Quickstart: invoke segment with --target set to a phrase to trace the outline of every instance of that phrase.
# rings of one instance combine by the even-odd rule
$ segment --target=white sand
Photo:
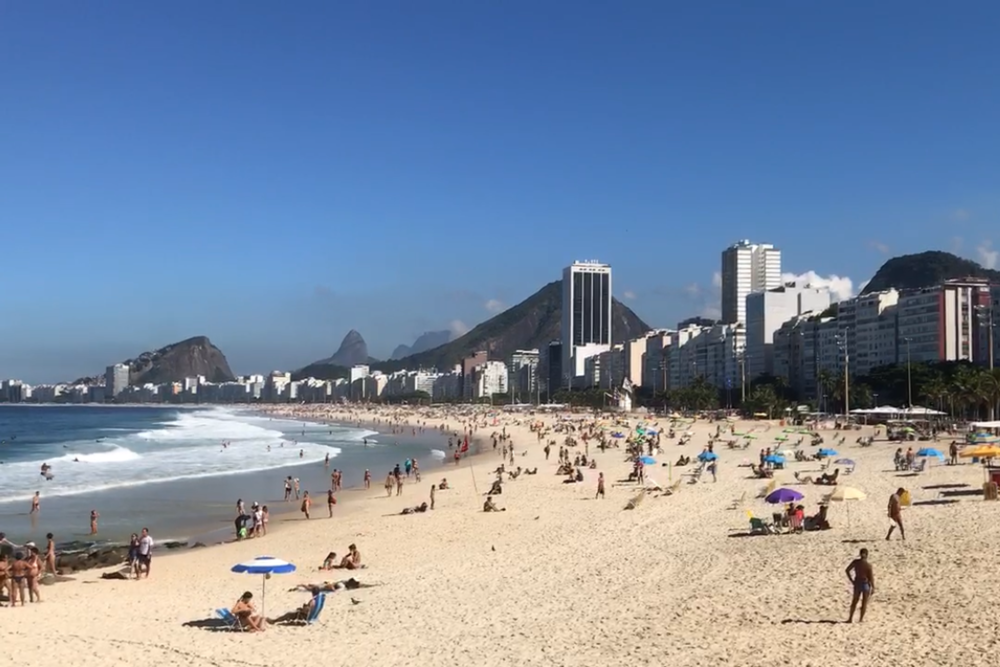
[[[908,487],[917,502],[939,496],[923,486],[948,483],[982,484],[982,470],[975,465],[935,466],[921,477],[897,478],[891,467],[894,446],[883,442],[862,450],[851,442],[837,449],[860,464],[843,482],[867,492],[869,500],[852,505],[850,530],[842,504],[830,508],[833,530],[796,535],[729,537],[748,526],[745,510],[726,509],[745,491],[756,516],[769,517],[772,509],[753,497],[764,485],[736,466],[772,441],[762,437],[744,454],[720,447],[720,481],[683,485],[678,496],[646,498],[634,512],[621,509],[634,490],[613,485],[631,469],[620,450],[594,453],[608,480],[607,500],[594,500],[597,472],[588,470],[583,484],[566,485],[554,474],[556,456],[546,463],[534,436],[505,417],[516,447],[531,452],[516,465],[540,467],[540,473],[507,483],[497,502],[507,513],[482,514],[482,496],[473,493],[472,474],[484,493],[500,458],[490,453],[445,472],[455,489],[438,493],[436,510],[417,516],[386,516],[426,499],[431,474],[419,485],[407,484],[402,498],[385,499],[379,478],[370,492],[332,520],[292,521],[268,538],[154,559],[153,577],[144,581],[101,581],[98,572],[81,573],[76,581],[43,587],[44,603],[0,611],[3,664],[95,666],[125,665],[268,666],[283,664],[425,665],[870,665],[986,664],[995,662],[998,622],[992,607],[1000,595],[997,505],[968,497],[953,505],[909,507],[904,513],[909,540],[885,542],[887,498],[897,486]],[[350,542],[357,542],[369,567],[356,575],[380,588],[330,594],[320,622],[312,627],[276,627],[254,635],[201,630],[181,624],[211,617],[213,608],[231,605],[245,588],[259,596],[261,578],[230,574],[230,565],[265,553],[296,562],[299,572],[270,579],[266,606],[269,617],[307,602],[309,594],[285,592],[295,584],[333,578],[314,570],[329,550],[343,553]],[[844,569],[861,545],[870,548],[878,586],[864,624],[843,625],[850,596]],[[665,439],[661,462],[700,452],[713,425],[697,424],[694,442],[682,448]],[[810,514],[826,488],[799,486]],[[778,476],[791,481],[793,470],[816,470],[816,463],[792,463]],[[668,472],[656,466],[649,471],[666,486]]]

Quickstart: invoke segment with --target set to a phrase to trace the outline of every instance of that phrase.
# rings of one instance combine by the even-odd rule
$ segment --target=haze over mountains
[[[379,370],[389,372],[403,368],[447,368],[479,350],[487,350],[492,358],[505,359],[516,349],[540,348],[559,338],[561,321],[561,281],[553,281],[520,303],[487,320],[460,337],[447,330],[425,332],[410,345],[399,345],[389,360],[380,361],[369,356],[367,344],[360,332],[350,329],[333,355],[314,362],[294,372],[296,378],[311,376],[319,379],[344,377],[351,365],[368,364]],[[224,354],[206,336],[196,336],[123,361],[130,366],[131,384],[175,382],[201,374],[214,383],[233,380],[234,375]],[[865,293],[891,288],[906,289],[926,287],[954,278],[984,277],[1000,285],[1000,271],[985,268],[974,262],[940,250],[892,258],[885,262],[864,289]],[[613,338],[618,342],[637,337],[651,328],[626,305],[613,298]],[[79,384],[103,384],[103,375],[76,379]],[[259,373],[268,369],[250,369]]]

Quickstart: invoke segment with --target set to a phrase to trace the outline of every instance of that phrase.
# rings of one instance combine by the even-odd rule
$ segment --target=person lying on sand
[[[254,594],[248,591],[243,593],[239,600],[235,603],[231,610],[232,614],[236,617],[244,629],[255,632],[266,630],[266,621],[259,615],[257,615],[254,607],[251,601]]]
[[[538,472],[538,467],[531,469],[525,469],[524,472],[525,475],[536,475]]]
[[[415,513],[422,513],[427,511],[429,507],[428,502],[424,502],[417,506],[408,508],[404,508],[400,513],[402,515],[407,515]]]
[[[499,512],[506,511],[506,508],[498,508],[494,503],[492,497],[487,497],[483,507],[483,512]]]
[[[300,622],[306,621],[315,608],[317,601],[318,593],[314,593],[309,602],[292,611],[282,615],[273,619],[267,621],[272,624],[284,624]]]
[[[492,484],[490,489],[487,493],[487,495],[498,495],[502,494],[502,484],[500,480],[495,480]]]
[[[319,584],[300,584],[290,589],[289,592],[309,592],[315,595],[321,592],[332,592],[342,590],[352,590],[375,587],[377,584],[365,584],[352,577],[348,579],[334,582],[329,581],[325,581]]]

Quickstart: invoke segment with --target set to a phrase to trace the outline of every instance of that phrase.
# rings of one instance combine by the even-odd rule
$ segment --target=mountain
[[[394,360],[400,359],[413,354],[417,354],[445,344],[451,341],[453,333],[449,330],[443,330],[441,331],[429,331],[422,334],[417,338],[413,344],[409,346],[402,344],[396,347],[389,359]]]
[[[222,351],[211,343],[208,337],[196,336],[161,348],[150,352],[144,352],[135,358],[120,362],[130,367],[130,384],[137,385],[148,383],[158,384],[170,382],[181,382],[186,378],[201,375],[211,382],[222,382],[231,381],[235,378]],[[104,376],[100,375],[89,378],[80,378],[73,384],[103,384]]]
[[[369,357],[367,345],[362,335],[352,328],[345,336],[336,352],[330,357],[316,361],[292,373],[293,379],[300,379],[308,377],[319,379],[334,379],[348,377],[349,370],[352,366],[377,362],[377,360]]]
[[[913,289],[938,285],[946,280],[972,277],[989,279],[993,282],[1000,284],[1000,271],[984,268],[975,262],[944,251],[928,251],[920,253],[891,258],[883,264],[862,291],[863,294],[878,292],[891,288],[902,289]]]
[[[561,280],[548,284],[527,299],[477,326],[463,336],[427,351],[409,355],[403,358],[375,364],[374,368],[387,372],[402,369],[432,368],[447,369],[478,350],[486,350],[491,358],[505,360],[514,350],[523,349],[542,348],[560,337],[561,319]],[[634,338],[650,330],[649,326],[627,307],[616,299],[612,299],[612,333],[615,344]]]

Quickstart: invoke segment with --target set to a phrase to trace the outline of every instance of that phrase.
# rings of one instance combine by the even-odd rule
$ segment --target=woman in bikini
[[[24,554],[19,552],[15,556],[15,560],[10,566],[10,577],[9,590],[10,606],[15,607],[19,599],[22,607],[24,607],[27,587],[28,564],[24,559]]]

